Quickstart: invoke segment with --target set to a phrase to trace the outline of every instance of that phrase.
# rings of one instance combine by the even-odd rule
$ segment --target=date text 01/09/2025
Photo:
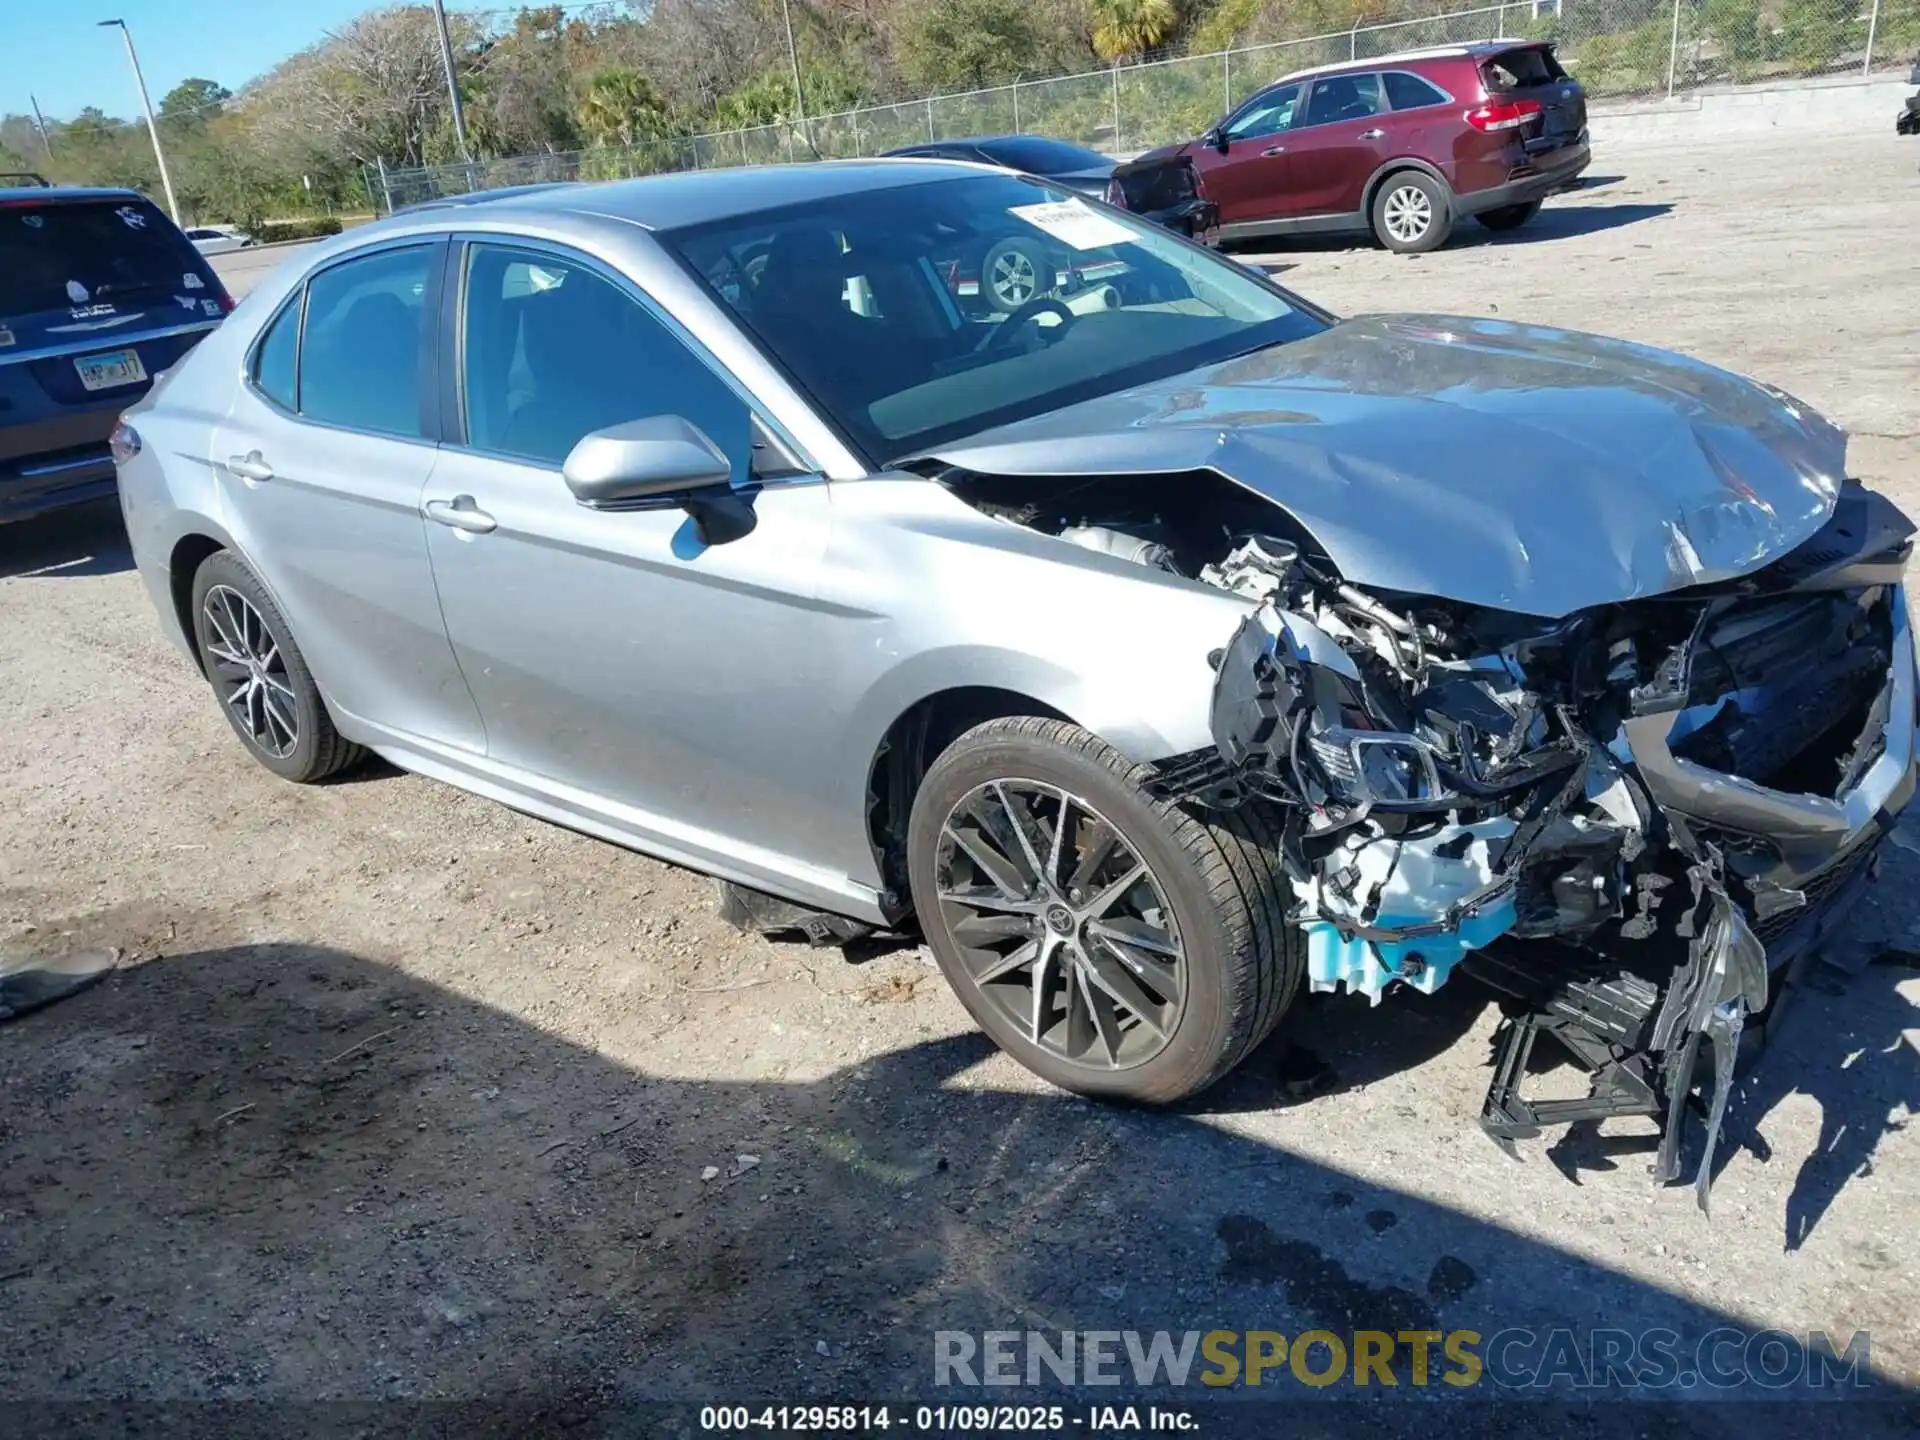
[[[963,1434],[1182,1432],[1198,1431],[1198,1422],[1189,1410],[1157,1406],[1102,1405],[1069,1411],[1065,1406],[952,1405],[893,1407],[884,1405],[816,1404],[808,1405],[702,1406],[699,1419],[701,1430],[718,1432],[827,1433],[854,1434],[887,1432],[897,1427],[914,1433]]]

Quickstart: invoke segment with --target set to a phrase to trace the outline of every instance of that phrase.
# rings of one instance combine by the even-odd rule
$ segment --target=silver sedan
[[[1571,333],[1439,316],[1339,321],[1250,271],[1121,212],[1031,178],[961,164],[899,160],[691,174],[426,207],[338,238],[277,273],[130,414],[115,441],[133,549],[163,625],[196,660],[241,741],[277,775],[317,782],[372,750],[403,767],[714,876],[737,923],[826,941],[917,924],[981,1027],[1040,1075],[1085,1093],[1167,1101],[1198,1091],[1249,1054],[1302,989],[1430,992],[1465,967],[1517,997],[1485,1124],[1504,1139],[1590,1112],[1534,1110],[1519,1088],[1536,1031],[1594,1061],[1592,1113],[1668,1115],[1730,1073],[1732,1044],[1829,920],[1913,788],[1913,660],[1898,572],[1911,525],[1844,475],[1843,437],[1788,396],[1677,356]],[[1027,236],[1064,258],[1042,293],[1005,315],[958,303],[968,257]]]

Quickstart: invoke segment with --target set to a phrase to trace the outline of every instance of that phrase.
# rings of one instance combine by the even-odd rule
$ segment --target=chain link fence
[[[1195,135],[1260,88],[1293,71],[1422,48],[1497,38],[1553,40],[1562,62],[1594,99],[1662,97],[1706,87],[1903,67],[1920,49],[1920,0],[1518,0],[1279,41],[1221,53],[1175,58],[811,117],[805,122],[649,140],[635,145],[521,156],[418,169],[368,171],[368,191],[382,210],[469,191],[543,182],[631,178],[655,173],[874,155],[903,146],[965,136],[1010,133],[1044,134],[1122,155]]]

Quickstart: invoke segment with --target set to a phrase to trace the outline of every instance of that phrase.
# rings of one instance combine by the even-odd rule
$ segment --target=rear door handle
[[[1260,152],[1262,158],[1270,158],[1283,154],[1286,148],[1281,145],[1276,145],[1265,149]]]
[[[262,482],[273,479],[275,472],[257,449],[242,455],[231,456],[226,466],[230,473],[249,481]]]
[[[468,494],[459,494],[451,500],[430,500],[424,505],[427,517],[449,527],[471,533],[486,533],[496,529],[497,522],[491,515],[479,509],[473,497]]]
[[[1383,138],[1385,133],[1383,130],[1376,128],[1361,132],[1358,138],[1365,140],[1372,140]]]

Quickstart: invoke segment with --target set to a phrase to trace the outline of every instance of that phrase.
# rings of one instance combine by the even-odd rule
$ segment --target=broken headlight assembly
[[[1333,727],[1308,735],[1307,748],[1330,797],[1349,807],[1386,810],[1449,807],[1458,803],[1458,796],[1443,784],[1432,749],[1414,735],[1363,731],[1345,727]]]

